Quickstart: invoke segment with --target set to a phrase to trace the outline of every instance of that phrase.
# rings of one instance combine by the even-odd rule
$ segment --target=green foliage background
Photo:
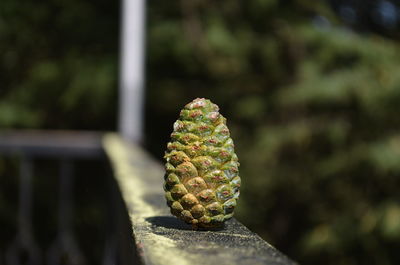
[[[398,264],[400,260],[400,194],[400,118],[400,50],[398,42],[370,34],[356,34],[341,26],[324,2],[301,0],[284,1],[272,0],[228,1],[154,1],[149,2],[148,17],[147,64],[146,147],[161,159],[174,121],[183,105],[197,97],[209,98],[220,106],[223,115],[227,117],[240,161],[243,185],[237,218],[289,256],[303,264]],[[116,117],[118,38],[118,6],[107,1],[57,0],[19,2],[12,0],[3,0],[0,5],[0,127],[5,128],[57,128],[107,130],[115,129]],[[329,18],[333,26],[317,26],[313,19],[317,15]]]
[[[106,129],[114,127],[115,122],[117,57],[119,26],[119,6],[108,1],[55,0],[37,1],[30,0],[24,1],[2,0],[0,4],[0,127],[27,128],[55,128]]]

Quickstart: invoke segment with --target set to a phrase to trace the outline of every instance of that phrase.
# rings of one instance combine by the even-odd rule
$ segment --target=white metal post
[[[135,142],[141,142],[143,138],[144,79],[145,29],[145,0],[122,0],[122,20],[121,43],[120,59],[119,102],[119,131],[123,137]]]

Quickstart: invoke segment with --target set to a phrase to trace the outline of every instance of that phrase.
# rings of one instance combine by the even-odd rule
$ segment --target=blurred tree
[[[350,0],[352,1],[344,0],[329,0],[334,10],[343,20],[347,25],[360,31],[375,32],[393,38],[400,39],[400,2],[396,0]]]
[[[397,250],[400,242],[400,198],[397,188],[400,184],[400,124],[396,114],[400,111],[400,74],[399,70],[400,50],[394,42],[372,35],[357,35],[339,24],[324,2],[256,0],[247,2],[235,1],[177,1],[166,4],[162,1],[154,1],[150,4],[149,19],[147,128],[148,146],[160,158],[178,109],[195,97],[207,97],[217,103],[228,119],[241,161],[241,172],[243,179],[242,200],[239,204],[239,219],[292,257],[305,264],[397,264],[400,260]]]
[[[33,128],[37,127],[48,128],[107,129],[114,128],[116,110],[116,66],[118,50],[118,3],[110,5],[109,1],[51,0],[38,2],[30,0],[24,1],[2,0],[0,6],[0,127]]]
[[[119,29],[119,3],[102,0],[91,1],[69,0],[24,1],[0,0],[0,129],[9,128],[93,129],[102,130],[111,130],[115,128],[116,115],[118,39]],[[85,161],[89,166],[77,166],[77,179],[76,200],[80,202],[74,218],[80,241],[86,256],[92,264],[100,264],[104,238],[105,180],[103,165]],[[43,250],[53,242],[57,227],[57,179],[58,169],[53,161],[35,161],[34,182],[34,213],[35,235]],[[18,184],[18,164],[16,159],[7,159],[0,156],[0,257],[0,264],[3,264],[3,255],[15,236],[17,210]],[[86,176],[97,176],[95,182]]]
[[[152,0],[149,4],[148,16],[147,103],[146,145],[156,156],[161,158],[178,110],[195,97],[206,97],[217,103],[228,120],[241,162],[243,186],[237,217],[248,226],[302,264],[399,264],[400,258],[397,250],[400,243],[400,196],[397,190],[400,183],[400,122],[397,117],[400,110],[400,49],[395,42],[370,33],[357,34],[342,26],[325,1],[294,0],[208,1],[191,0],[171,1]],[[105,1],[59,0],[17,2],[12,0],[2,0],[0,6],[0,127],[25,127],[96,129],[111,129],[115,127],[117,35],[118,31],[118,6]]]

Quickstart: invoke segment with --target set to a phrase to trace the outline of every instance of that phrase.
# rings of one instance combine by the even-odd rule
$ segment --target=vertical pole
[[[20,176],[19,201],[18,228],[20,233],[23,238],[27,236],[30,237],[32,233],[32,181],[33,167],[32,162],[30,158],[23,157],[20,163]]]
[[[59,197],[59,201],[58,218],[59,228],[58,232],[63,235],[67,234],[72,233],[72,223],[73,219],[72,215],[73,207],[73,162],[64,158],[61,160],[60,169]]]
[[[144,90],[144,55],[145,51],[144,47],[145,39],[145,0],[122,0],[122,22],[121,41],[120,64],[120,73],[119,110],[119,131],[125,138],[135,142],[141,142],[143,139],[143,124]]]
[[[48,264],[58,265],[63,264],[70,264],[79,265],[86,264],[84,255],[81,252],[75,239],[73,232],[73,197],[73,188],[74,166],[73,161],[63,157],[60,162],[59,189],[59,198],[58,221],[59,228],[57,237],[54,243],[50,247],[47,254]]]
[[[6,260],[7,264],[14,265],[26,264],[35,265],[41,264],[40,250],[33,236],[32,219],[33,189],[32,185],[33,169],[33,162],[31,158],[24,156],[20,163],[20,178],[19,197],[18,230],[17,236],[8,249],[6,255]]]

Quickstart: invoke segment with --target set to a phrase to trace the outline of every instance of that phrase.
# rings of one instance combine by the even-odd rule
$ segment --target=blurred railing
[[[295,264],[258,236],[234,219],[228,221],[223,229],[211,231],[196,231],[176,218],[171,216],[166,206],[162,187],[163,177],[163,167],[137,145],[125,140],[117,134],[106,134],[83,132],[45,132],[41,131],[19,132],[0,132],[0,155],[5,156],[18,156],[20,168],[19,173],[18,221],[15,236],[0,253],[4,253],[4,265],[25,264],[100,264],[100,259],[102,264],[194,264],[210,265],[253,264],[290,265]],[[75,174],[74,166],[77,160],[98,160],[103,163],[111,162],[112,173],[110,174],[108,195],[109,206],[106,214],[109,218],[104,228],[105,235],[103,253],[97,253],[97,260],[88,259],[86,253],[80,247],[73,227],[74,213],[74,196],[73,185]],[[32,180],[35,175],[35,160],[42,157],[51,158],[59,163],[58,209],[49,209],[49,212],[58,211],[58,227],[52,244],[44,247],[37,243],[32,216],[33,194]],[[0,265],[2,260],[0,255]]]
[[[80,247],[73,228],[74,212],[74,190],[75,164],[79,161],[97,160],[103,163],[107,162],[102,146],[102,134],[89,132],[55,131],[9,131],[0,133],[0,157],[13,157],[19,161],[19,183],[18,194],[15,198],[18,202],[18,213],[15,238],[5,245],[5,249],[0,249],[0,264],[12,265],[17,264],[90,264],[86,256]],[[57,212],[58,220],[57,231],[51,244],[46,246],[41,246],[35,238],[35,228],[43,224],[33,224],[32,212],[35,194],[33,184],[34,176],[42,175],[35,168],[35,163],[41,159],[47,159],[47,163],[58,163],[58,187],[53,187],[58,190],[58,209],[48,209],[49,213]],[[104,216],[108,216],[104,229],[104,253],[98,253],[99,259],[102,259],[102,264],[132,264],[133,260],[122,250],[130,248],[129,241],[125,247],[120,245],[127,243],[123,236],[130,237],[130,229],[126,221],[125,228],[118,219],[126,214],[117,211],[125,211],[118,202],[118,195],[115,185],[109,185],[108,195],[109,209],[99,209],[105,211]],[[98,178],[93,180],[94,187]],[[49,218],[49,216],[42,216],[41,218]],[[41,177],[52,177],[45,175]],[[0,238],[2,233],[0,228]]]

